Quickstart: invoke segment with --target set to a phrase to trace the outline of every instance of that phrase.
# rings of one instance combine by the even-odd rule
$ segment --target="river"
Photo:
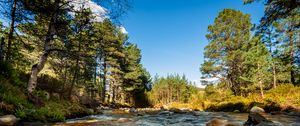
[[[241,113],[219,112],[203,112],[195,111],[197,112],[179,113],[175,113],[166,111],[162,112],[152,112],[132,113],[128,113],[117,111],[110,110],[103,113],[104,114],[87,116],[86,117],[73,119],[69,119],[64,122],[60,123],[52,124],[50,125],[57,126],[205,126],[206,123],[213,119],[220,119],[225,120],[228,122],[236,123],[242,125],[246,121],[248,117],[248,113]],[[274,122],[274,125],[279,126],[300,126],[300,117],[284,115],[282,114],[274,115],[266,114],[265,117],[270,120]]]

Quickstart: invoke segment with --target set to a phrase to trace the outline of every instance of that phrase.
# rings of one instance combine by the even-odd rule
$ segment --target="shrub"
[[[14,114],[16,117],[21,118],[21,119],[26,118],[27,114],[23,109],[17,109]]]
[[[32,107],[32,103],[31,105],[27,100],[27,97],[25,95],[21,90],[19,87],[12,85],[9,81],[5,80],[0,80],[0,100],[8,104],[12,105],[17,108],[22,108],[26,107],[28,108]]]
[[[47,101],[49,98],[50,97],[48,92],[47,92],[43,90],[37,90],[33,93],[44,101]]]
[[[272,89],[267,92],[266,95],[266,101],[273,102],[286,105],[295,105],[299,106],[300,104],[300,88],[299,86],[295,86],[291,84],[282,84],[278,86],[277,87],[277,88]]]
[[[56,111],[52,113],[52,120],[51,121],[55,122],[64,121],[65,119],[65,117],[63,113],[58,111]]]

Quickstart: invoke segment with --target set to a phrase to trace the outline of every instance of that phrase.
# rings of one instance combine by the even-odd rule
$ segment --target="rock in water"
[[[269,124],[273,124],[272,121],[269,120],[264,117],[261,113],[264,113],[264,110],[261,108],[254,106],[256,107],[251,108],[250,112],[248,116],[248,120],[244,123],[244,126],[262,125],[262,124],[264,125]]]
[[[1,116],[0,119],[0,125],[3,126],[11,126],[16,124],[19,119],[14,116],[15,115],[3,115],[5,116]]]
[[[129,111],[129,113],[136,113],[138,111],[134,108],[130,108]]]
[[[116,121],[122,122],[126,122],[131,121],[130,119],[126,118],[120,118]]]
[[[242,126],[240,124],[236,123],[227,122],[226,120],[218,119],[214,119],[212,120],[205,125],[208,126]]]
[[[256,106],[252,107],[250,110],[250,112],[255,113],[264,113],[265,112],[264,109]]]
[[[226,121],[221,119],[214,119],[212,120],[205,125],[207,126],[221,126],[226,124]]]

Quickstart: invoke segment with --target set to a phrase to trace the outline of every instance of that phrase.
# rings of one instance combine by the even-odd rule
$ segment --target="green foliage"
[[[23,110],[25,109],[17,109],[14,114],[15,114],[16,117],[23,119],[27,117],[27,113]]]
[[[255,92],[256,88],[260,88],[261,92],[262,95],[263,93],[263,89],[270,86],[266,85],[272,81],[268,78],[271,78],[271,73],[269,70],[271,67],[271,56],[268,51],[264,44],[261,42],[259,37],[254,37],[250,40],[249,44],[250,48],[245,52],[243,58],[244,56],[243,66],[244,71],[243,76],[242,74],[240,78],[247,84],[242,85],[240,88],[244,93]]]
[[[291,84],[281,84],[276,88],[272,89],[267,92],[266,99],[267,100],[280,104],[295,105],[299,106],[300,104],[300,88],[299,86],[295,86]]]
[[[151,81],[150,78],[151,77],[149,73],[146,70],[140,63],[141,59],[141,50],[134,44],[128,44],[125,49],[125,63],[123,68],[125,73],[124,78],[124,88],[125,90],[130,92],[135,90],[138,91],[142,91],[146,88],[146,84],[147,84]]]
[[[24,82],[22,82],[19,76],[20,76],[19,74],[20,72],[18,70],[14,69],[11,63],[4,61],[0,61],[0,70],[1,68],[0,75],[0,80],[1,78],[5,78],[5,79],[10,81],[10,83],[14,84],[16,86],[23,86],[25,85]]]
[[[8,104],[10,104],[14,106],[16,108],[20,108],[29,107],[33,106],[27,101],[27,98],[25,94],[23,93],[21,88],[13,85],[7,80],[5,79],[1,79],[0,82],[1,83],[0,90],[0,100]]]
[[[166,104],[174,102],[181,103],[185,103],[189,102],[191,95],[197,91],[196,87],[192,86],[186,79],[185,76],[173,75],[169,75],[166,77],[155,78],[152,89],[149,93],[149,98],[153,105],[164,104]]]
[[[205,100],[211,101],[214,102],[221,102],[227,99],[230,99],[231,98],[233,94],[231,90],[229,90],[219,87],[217,87],[213,85],[208,85],[207,87],[206,85],[204,96],[205,94]]]
[[[275,21],[286,18],[286,17],[295,15],[299,15],[299,1],[295,0],[243,0],[245,5],[253,2],[256,1],[263,1],[265,6],[264,16],[261,19],[260,29],[261,27],[262,29],[269,26]],[[297,25],[299,26],[299,21]]]
[[[221,89],[210,87],[205,90],[206,95],[204,103],[206,103],[204,109],[210,110],[213,111],[226,111],[233,112],[234,110],[238,110],[242,112],[247,112],[254,106],[259,106],[263,108],[268,112],[275,111],[280,111],[284,110],[288,107],[295,107],[293,108],[299,107],[299,100],[300,92],[299,87],[295,86],[291,84],[280,84],[278,87],[270,90],[265,93],[265,97],[263,100],[258,93],[253,93],[251,94],[246,97],[240,96],[236,96],[232,94],[227,94],[227,97],[224,97],[224,94],[213,92],[211,91],[214,90],[221,90]],[[223,99],[219,98],[223,96]],[[223,90],[223,92],[226,91],[227,90]]]
[[[46,104],[46,106],[39,108],[25,109],[16,111],[16,113],[15,114],[25,120],[32,121],[52,122],[59,122],[63,121],[68,117],[74,117],[79,116],[83,114],[86,115],[87,113],[86,109],[82,106],[77,103],[71,103],[67,101],[61,100],[57,101],[48,101]]]
[[[204,56],[205,54],[205,60],[200,69],[205,78],[213,78],[215,77],[222,78],[221,80],[226,82],[230,87],[235,94],[239,95],[243,93],[239,89],[243,82],[240,78],[243,73],[243,63],[244,59],[243,55],[246,50],[247,52],[248,43],[250,36],[250,30],[251,24],[250,19],[250,15],[241,13],[242,12],[231,9],[225,9],[219,13],[214,22],[214,24],[208,26],[208,33],[205,37],[208,39],[209,43],[205,48]]]
[[[36,90],[34,93],[35,95],[45,101],[47,101],[49,98],[50,97],[48,92],[47,92],[43,90]]]

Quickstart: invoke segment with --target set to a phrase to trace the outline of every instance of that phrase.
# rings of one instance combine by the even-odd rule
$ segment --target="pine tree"
[[[277,21],[276,26],[276,30],[279,34],[278,38],[279,46],[279,54],[278,54],[280,58],[282,63],[283,63],[282,66],[285,66],[285,71],[289,72],[289,78],[290,78],[289,82],[295,85],[300,82],[298,77],[299,73],[299,68],[297,67],[299,64],[299,55],[295,54],[299,54],[300,50],[299,46],[300,40],[299,35],[300,37],[300,28],[296,26],[300,21],[300,16],[298,15],[296,16],[292,16],[288,17],[285,19]]]
[[[271,57],[265,45],[261,42],[259,37],[253,37],[249,44],[250,44],[250,47],[248,51],[244,53],[244,55],[245,59],[243,63],[246,70],[247,69],[241,78],[243,79],[250,84],[244,85],[246,86],[241,88],[248,91],[245,92],[251,92],[255,91],[255,90],[258,86],[260,90],[261,97],[264,98],[264,88],[268,86],[267,84],[271,81],[269,79],[271,75],[272,74],[268,71],[271,67]]]
[[[219,13],[219,14],[216,18],[213,25],[208,26],[208,32],[209,32],[206,36],[210,43],[205,47],[205,60],[201,67],[202,74],[203,74],[207,77],[218,77],[222,79],[220,80],[225,80],[228,86],[233,91],[235,95],[241,95],[240,88],[243,83],[240,77],[243,73],[242,67],[243,57],[242,58],[243,53],[247,48],[250,36],[250,29],[251,25],[250,20],[250,15],[241,13],[243,12],[230,9],[225,9]]]

